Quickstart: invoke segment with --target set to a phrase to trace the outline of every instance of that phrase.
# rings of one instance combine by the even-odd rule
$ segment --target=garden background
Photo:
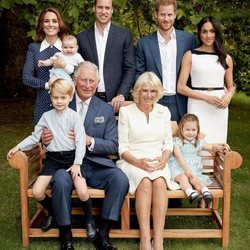
[[[19,195],[19,184],[18,171],[9,168],[6,158],[7,151],[32,131],[32,120],[33,106],[35,94],[33,89],[22,84],[22,70],[28,45],[35,37],[35,28],[40,11],[51,6],[60,9],[67,24],[71,34],[75,35],[79,32],[93,25],[94,19],[92,8],[92,1],[82,0],[70,0],[66,1],[56,0],[1,0],[0,5],[0,30],[1,34],[0,45],[0,157],[0,249],[22,249],[21,238],[21,225]],[[212,15],[220,20],[224,34],[227,50],[234,60],[234,81],[239,93],[234,97],[230,106],[229,129],[229,136],[228,141],[232,149],[238,151],[244,157],[244,162],[241,168],[233,172],[232,177],[231,235],[229,249],[248,249],[250,242],[249,203],[250,205],[249,186],[250,175],[249,170],[249,153],[250,123],[249,119],[250,109],[250,88],[249,84],[250,70],[249,64],[250,38],[249,34],[250,26],[249,12],[250,13],[249,1],[231,0],[184,0],[178,1],[178,13],[175,27],[197,34],[196,26],[200,19],[207,15]],[[113,22],[129,29],[133,32],[135,45],[139,38],[156,30],[153,12],[154,0],[114,0],[115,6],[113,17]],[[219,240],[203,239],[171,240],[166,238],[164,245],[166,249],[221,249]],[[30,249],[59,249],[59,244],[57,239],[32,239]],[[130,240],[113,240],[120,249],[129,250],[138,249],[138,240],[128,239]],[[85,239],[76,239],[76,249],[94,249]],[[182,223],[194,223],[191,221],[183,221]]]

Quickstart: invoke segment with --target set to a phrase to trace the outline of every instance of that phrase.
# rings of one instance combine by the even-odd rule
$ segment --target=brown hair
[[[159,10],[160,5],[167,5],[165,6],[169,5],[173,5],[175,13],[177,9],[177,5],[176,0],[156,0],[155,3],[155,11],[158,12]]]
[[[41,42],[44,40],[45,36],[45,34],[43,30],[43,25],[44,17],[47,12],[53,12],[57,17],[59,25],[59,31],[58,36],[62,41],[63,37],[67,34],[67,28],[61,16],[60,12],[56,9],[51,7],[46,9],[41,12],[38,19],[38,23],[36,29],[36,33],[37,37],[36,38],[36,42]]]
[[[200,132],[200,127],[199,120],[197,116],[193,114],[187,114],[183,115],[180,121],[178,130],[177,135],[182,141],[183,142],[185,138],[183,137],[183,133],[182,133],[184,125],[187,122],[196,122],[197,128],[198,128],[198,132],[196,137],[195,140],[196,138],[195,147],[196,147],[199,140]]]

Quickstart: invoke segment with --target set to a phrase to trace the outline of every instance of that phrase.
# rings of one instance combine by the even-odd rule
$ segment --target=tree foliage
[[[234,79],[238,90],[243,90],[250,95],[250,87],[248,87],[249,71],[249,37],[248,33],[249,29],[249,14],[250,10],[248,1],[232,0],[185,0],[183,1],[178,1],[178,9],[176,27],[193,33],[197,35],[196,26],[200,19],[207,15],[215,16],[223,24],[222,28],[224,32],[226,45],[229,54],[233,57],[234,63]],[[9,11],[17,16],[17,22],[25,20],[29,28],[27,36],[33,39],[35,38],[35,29],[38,17],[41,10],[52,6],[58,8],[61,12],[71,34],[75,35],[79,32],[93,25],[94,21],[93,8],[92,10],[93,1],[85,0],[70,0],[66,1],[56,0],[2,0],[0,3],[0,16],[4,13]],[[154,31],[156,28],[154,16],[154,0],[114,0],[115,8],[112,21],[119,25],[130,29],[134,35],[135,45],[139,38]]]

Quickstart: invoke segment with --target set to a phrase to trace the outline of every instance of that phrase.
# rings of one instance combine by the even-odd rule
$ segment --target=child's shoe
[[[203,195],[203,199],[205,200],[206,204],[208,204],[213,201],[213,197],[211,193],[212,192],[206,191],[204,191],[202,195]]]
[[[197,193],[198,192],[192,192],[189,196],[189,201],[191,205],[193,203],[197,203],[204,198],[203,197],[202,195]]]

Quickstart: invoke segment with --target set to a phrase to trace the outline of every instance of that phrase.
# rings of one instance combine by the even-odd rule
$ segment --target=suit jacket
[[[121,93],[127,99],[130,91],[134,84],[135,80],[135,72],[136,68],[134,48],[133,39],[132,33],[127,30],[111,24],[108,36],[105,53],[103,70],[104,76],[105,88],[107,97],[107,101],[111,101],[111,99]],[[94,27],[93,27],[78,34],[77,37],[79,48],[78,52],[82,55],[83,59],[95,63],[99,67],[97,51],[95,37]]]
[[[142,38],[138,42],[136,52],[136,64],[137,68],[136,75],[136,79],[141,74],[146,71],[153,71],[160,79],[162,82],[162,67],[161,62],[160,51],[157,36],[157,31],[151,34]],[[186,51],[191,50],[195,48],[195,42],[194,35],[184,31],[179,30],[175,30],[176,34],[177,45],[176,68],[176,74],[177,72],[176,79],[178,81],[178,77],[180,70],[182,58]],[[178,109],[182,117],[187,111],[187,97],[176,93]],[[176,80],[176,86],[177,82]]]
[[[86,151],[85,158],[91,161],[105,166],[112,167],[116,167],[115,163],[106,156],[109,154],[117,154],[118,150],[118,135],[116,121],[114,111],[111,105],[104,102],[97,97],[93,96],[89,104],[88,110],[85,118],[84,125],[86,134],[94,138],[95,143],[93,150],[94,151],[90,151],[87,146]],[[68,106],[74,110],[76,110],[76,99],[74,98]]]

